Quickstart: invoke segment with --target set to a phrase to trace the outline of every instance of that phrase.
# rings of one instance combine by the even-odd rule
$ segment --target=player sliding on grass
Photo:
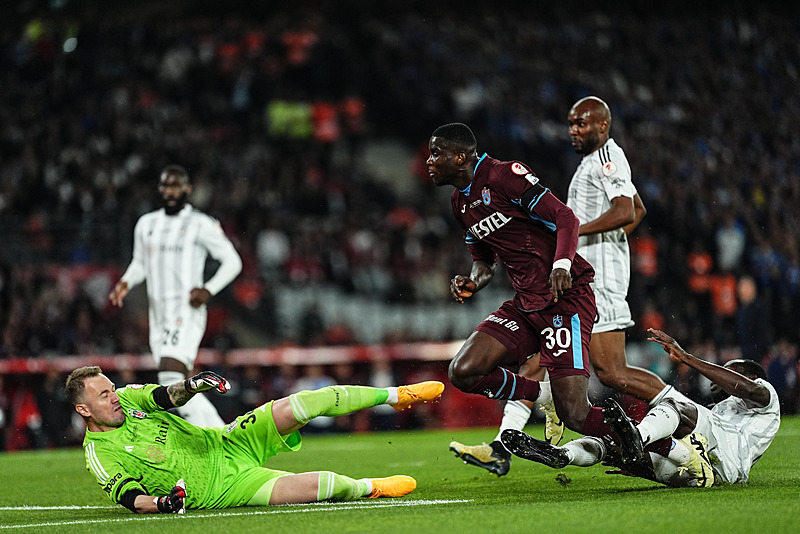
[[[317,416],[338,416],[382,404],[389,404],[400,411],[413,404],[437,400],[445,388],[441,382],[430,381],[406,386],[383,388],[336,385],[313,391],[302,391],[266,404],[239,417],[225,427],[201,428],[165,411],[183,405],[197,393],[213,389],[225,394],[230,385],[222,376],[207,371],[172,385],[129,385],[118,390],[97,366],[75,369],[66,380],[67,397],[87,424],[84,447],[87,466],[112,501],[138,513],[182,513],[185,508],[223,508],[247,505],[269,505],[303,503],[328,500],[347,501],[365,497],[400,497],[415,490],[416,480],[402,475],[373,479],[354,479],[328,471],[293,474],[261,467],[267,459],[282,451],[297,451],[301,444],[300,428]]]
[[[597,438],[583,437],[558,447],[531,437],[521,431],[510,429],[503,432],[502,441],[515,455],[557,468],[568,465],[589,466],[602,461],[622,468],[621,472],[646,478],[672,486],[708,487],[715,484],[745,483],[752,467],[770,445],[780,426],[780,413],[778,396],[773,386],[767,381],[763,367],[755,361],[740,359],[728,361],[722,366],[699,359],[688,353],[670,336],[660,330],[648,329],[654,335],[649,339],[660,344],[674,362],[687,364],[713,382],[711,388],[716,404],[710,409],[690,401],[685,402],[672,398],[665,399],[651,409],[638,426],[633,424],[613,401],[604,410],[610,424],[618,434],[634,438],[621,441],[633,445],[623,449],[615,458],[606,457],[606,444]]]

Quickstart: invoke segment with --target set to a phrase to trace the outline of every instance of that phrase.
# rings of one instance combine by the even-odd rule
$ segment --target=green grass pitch
[[[637,534],[645,532],[696,533],[771,533],[800,531],[800,417],[785,417],[774,443],[753,470],[748,485],[694,489],[670,489],[648,481],[604,473],[604,467],[553,469],[515,458],[510,473],[501,479],[455,458],[447,448],[451,439],[470,444],[493,439],[495,428],[417,431],[305,437],[302,449],[296,453],[286,453],[269,460],[270,467],[292,471],[330,470],[358,478],[405,474],[416,477],[418,490],[401,499],[360,500],[356,502],[189,512],[181,516],[137,516],[120,507],[112,506],[85,468],[81,449],[8,453],[0,455],[0,532],[135,532],[141,534],[172,531],[317,533],[321,532],[424,533],[450,534],[502,532],[507,533],[615,532]],[[542,426],[529,426],[528,432],[541,436]],[[571,480],[564,485],[555,479],[561,472]]]

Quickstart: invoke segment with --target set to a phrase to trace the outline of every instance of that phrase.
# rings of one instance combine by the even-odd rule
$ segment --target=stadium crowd
[[[210,315],[208,345],[236,345],[225,324],[229,314],[254,318],[275,343],[359,343],[347,325],[325,325],[310,311],[304,339],[290,339],[275,325],[273,293],[277,286],[331,286],[387,304],[447,300],[449,278],[468,264],[445,202],[436,201],[424,164],[429,134],[436,125],[457,119],[472,124],[490,155],[527,161],[562,200],[577,160],[567,140],[566,113],[576,98],[596,93],[610,104],[614,118],[613,137],[624,147],[648,215],[632,237],[632,283],[629,300],[637,322],[630,339],[642,340],[647,327],[664,328],[686,342],[696,354],[718,361],[725,346],[765,364],[788,412],[797,412],[800,285],[800,141],[791,129],[800,119],[800,101],[796,97],[800,60],[795,24],[800,8],[788,2],[769,9],[745,5],[720,11],[714,3],[666,16],[624,3],[613,9],[585,9],[578,18],[565,6],[530,6],[500,11],[478,2],[457,13],[417,2],[355,3],[241,9],[202,2],[149,2],[100,4],[69,2],[22,4],[0,22],[0,252],[0,357],[147,352],[147,326],[145,314],[108,313],[104,280],[114,280],[127,262],[133,225],[139,215],[158,206],[152,182],[164,165],[177,162],[190,168],[196,186],[189,202],[220,219],[244,261],[244,270]],[[401,187],[375,175],[363,161],[366,148],[377,141],[398,143],[415,155],[396,174],[413,178]],[[676,368],[671,379],[689,392],[697,388],[695,375]],[[74,272],[75,265],[98,270],[101,279]],[[0,381],[0,410],[12,394]]]

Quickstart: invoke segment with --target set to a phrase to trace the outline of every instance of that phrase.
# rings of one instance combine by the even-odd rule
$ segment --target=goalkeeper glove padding
[[[222,394],[227,393],[230,389],[230,384],[225,378],[214,372],[210,371],[204,371],[190,378],[185,380],[184,385],[186,390],[190,393],[196,393],[206,391],[210,389],[214,389]]]
[[[180,480],[173,488],[169,494],[165,496],[155,498],[155,502],[160,513],[172,513],[183,514],[185,511],[184,505],[186,497],[186,492],[184,480]]]

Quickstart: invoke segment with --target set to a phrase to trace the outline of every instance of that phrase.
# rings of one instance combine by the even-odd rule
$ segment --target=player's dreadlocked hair
[[[81,402],[82,397],[84,390],[84,382],[86,378],[92,377],[100,375],[103,372],[99,366],[87,366],[73,370],[66,380],[65,391],[67,399],[75,406]]]
[[[465,124],[456,122],[443,125],[439,127],[433,132],[432,137],[439,137],[443,139],[449,144],[454,147],[469,152],[474,152],[477,147],[477,141],[471,129]]]
[[[754,376],[762,379],[767,380],[767,375],[765,369],[756,361],[748,359],[736,359],[727,362],[725,366],[730,368],[734,368],[733,370],[747,376]]]

